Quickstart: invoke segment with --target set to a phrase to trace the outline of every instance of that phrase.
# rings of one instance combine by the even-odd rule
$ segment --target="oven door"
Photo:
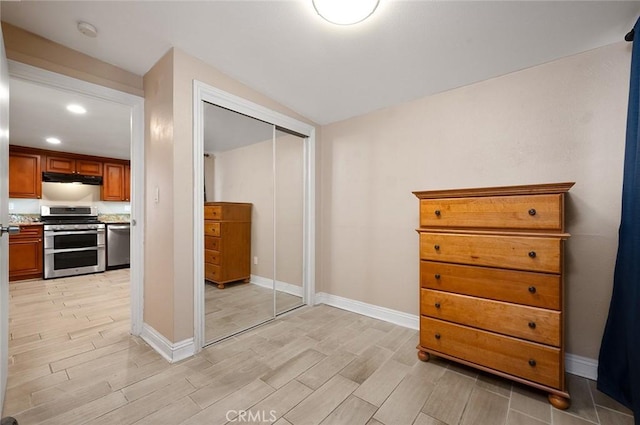
[[[105,271],[105,258],[104,229],[86,230],[45,231],[44,258],[44,279],[100,272]]]

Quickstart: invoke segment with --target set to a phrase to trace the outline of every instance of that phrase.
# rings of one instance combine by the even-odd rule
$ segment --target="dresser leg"
[[[417,353],[418,359],[424,362],[426,362],[430,360],[430,354],[424,351],[419,350]]]
[[[225,284],[221,283],[219,284],[217,284],[217,286],[219,289],[223,289],[225,288]]]
[[[556,408],[562,410],[567,410],[570,405],[570,400],[567,398],[559,396],[555,394],[548,394],[548,399],[551,405]]]

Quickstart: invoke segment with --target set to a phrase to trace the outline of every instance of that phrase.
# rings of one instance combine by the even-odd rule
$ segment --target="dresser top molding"
[[[576,182],[566,182],[564,183],[557,183],[495,187],[458,189],[444,190],[418,191],[412,192],[416,197],[422,199],[450,198],[467,197],[502,196],[521,195],[550,194],[566,193]]]

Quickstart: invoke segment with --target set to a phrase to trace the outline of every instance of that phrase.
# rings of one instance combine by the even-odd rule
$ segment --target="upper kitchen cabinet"
[[[111,163],[105,162],[103,165],[103,184],[101,187],[101,199],[104,201],[129,201],[130,195],[130,165],[123,163]]]
[[[46,163],[45,170],[48,172],[53,172],[69,174],[76,174],[94,176],[103,176],[103,163],[99,161],[61,156],[56,156],[46,155]]]
[[[42,181],[41,168],[41,155],[12,149],[11,148],[9,156],[9,198],[33,198],[37,199],[41,198]]]

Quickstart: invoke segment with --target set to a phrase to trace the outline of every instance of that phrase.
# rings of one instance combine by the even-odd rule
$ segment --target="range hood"
[[[77,183],[91,185],[102,185],[104,179],[100,176],[91,176],[75,174],[70,174],[50,172],[42,172],[42,182],[69,183]]]

